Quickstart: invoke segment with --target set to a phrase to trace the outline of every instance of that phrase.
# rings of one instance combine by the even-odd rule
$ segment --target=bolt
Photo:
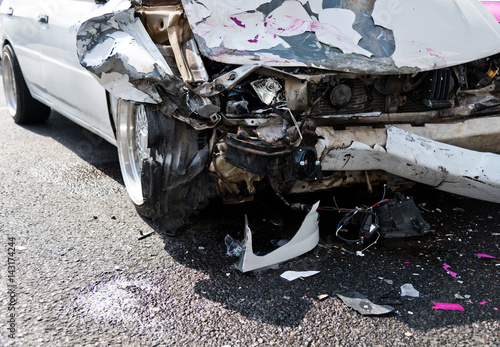
[[[221,84],[219,84],[215,86],[215,89],[220,92],[224,90],[225,90],[225,86]]]

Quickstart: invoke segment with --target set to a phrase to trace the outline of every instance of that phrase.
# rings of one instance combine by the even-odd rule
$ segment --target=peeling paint
[[[479,2],[472,0],[457,0],[449,2],[436,2],[432,0],[423,0],[416,2],[405,2],[390,0],[340,1],[306,0],[242,1],[183,0],[183,4],[202,53],[209,58],[221,62],[235,64],[265,64],[273,66],[307,66],[333,70],[383,74],[396,73],[411,73],[451,66],[479,59],[500,52],[500,26]]]

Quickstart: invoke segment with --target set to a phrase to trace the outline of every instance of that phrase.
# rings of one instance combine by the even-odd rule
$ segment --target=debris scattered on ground
[[[383,315],[394,311],[393,307],[386,305],[378,305],[373,303],[369,300],[363,295],[355,291],[350,291],[342,294],[338,293],[336,295],[348,306],[352,308],[358,312],[363,315]]]
[[[496,257],[490,255],[478,253],[477,256],[477,257],[482,258],[487,258],[496,259]]]
[[[465,298],[461,295],[457,293],[456,295],[455,293],[455,298],[460,300],[464,300]]]
[[[246,272],[255,270],[281,263],[299,256],[315,248],[319,241],[319,221],[317,209],[319,206],[319,200],[311,209],[305,218],[300,228],[291,240],[283,246],[271,252],[264,255],[257,255],[253,253],[252,236],[252,232],[248,224],[248,217],[245,215],[245,239],[242,248],[243,251],[237,264],[236,268],[242,272]]]
[[[289,281],[293,281],[299,278],[304,278],[308,277],[313,276],[319,273],[321,271],[285,271],[284,273],[279,276]]]
[[[450,267],[451,269],[451,266],[446,264],[443,264],[443,267],[452,277],[457,278],[457,273],[454,272],[449,270]]]
[[[378,277],[379,280],[380,278],[380,280],[385,282],[390,285],[394,284],[393,283],[393,280],[382,278],[384,277]]]
[[[432,309],[438,310],[442,310],[461,311],[465,311],[465,310],[462,305],[454,303],[442,303],[434,302],[433,305]]]
[[[226,235],[225,239],[225,243],[227,247],[227,250],[226,255],[229,256],[234,256],[239,257],[241,254],[243,250],[240,244],[229,235]]]
[[[327,294],[320,294],[322,295],[318,295],[318,299],[321,301],[329,297],[329,295]]]
[[[488,303],[486,301],[482,301],[481,303],[480,301],[480,305],[484,305]]]
[[[454,210],[452,211],[459,212],[464,212],[466,211],[462,208],[456,207],[452,209]]]
[[[151,236],[156,232],[155,231],[148,233],[149,234],[141,235],[138,239],[139,241],[143,240]],[[140,233],[142,234],[142,232]]]
[[[401,296],[403,297],[405,296],[417,298],[419,297],[419,292],[414,288],[412,284],[411,284],[408,283],[401,286]]]

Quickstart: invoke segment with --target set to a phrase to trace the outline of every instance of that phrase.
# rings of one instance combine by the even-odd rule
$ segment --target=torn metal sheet
[[[360,142],[353,142],[349,147],[333,149],[326,153],[322,163],[322,170],[345,171],[383,170],[387,172],[410,180],[429,185],[441,190],[461,195],[493,202],[500,202],[500,155],[473,151],[442,143],[410,133],[395,126],[387,129],[387,142],[384,148],[378,144],[373,147]]]
[[[110,7],[109,12],[83,21],[78,28],[77,41],[77,51],[81,65],[87,69],[107,91],[116,97],[125,100],[138,103],[167,104],[161,109],[169,116],[173,116],[191,125],[196,129],[212,128],[222,119],[218,114],[220,107],[214,104],[210,99],[193,93],[182,79],[175,75],[157,46],[152,40],[139,18],[135,18],[135,9],[115,11],[113,1],[102,7],[102,9]],[[193,75],[193,70],[186,67],[183,71],[191,79],[202,79],[203,73]],[[195,114],[206,120],[201,125],[199,120],[190,116]],[[185,57],[181,51],[177,54]],[[178,11],[173,14],[179,15]]]
[[[319,206],[319,200],[311,209],[298,231],[290,241],[283,246],[265,255],[256,255],[253,251],[252,236],[252,232],[249,227],[247,217],[245,217],[245,238],[243,247],[244,251],[239,260],[236,266],[239,271],[246,272],[251,271],[280,263],[297,257],[313,249],[319,243],[319,218],[317,210]]]
[[[410,73],[451,66],[486,57],[500,52],[500,27],[493,16],[477,0],[457,0],[437,3],[433,0],[423,0],[416,2],[406,2],[387,0],[350,1],[304,0],[249,0],[244,2],[224,0],[182,0],[189,22],[203,54],[210,59],[229,64],[261,64],[271,66],[307,66],[342,71],[385,74],[398,73]]]
[[[77,37],[77,51],[79,59],[83,67],[90,71],[102,86],[115,96],[122,99],[136,102],[161,103],[162,99],[154,86],[167,80],[173,78],[172,71],[165,61],[159,50],[150,38],[139,19],[134,18],[134,8],[125,11],[108,13],[85,21],[79,27]]]
[[[383,315],[394,311],[393,307],[386,305],[379,305],[375,304],[369,300],[363,295],[355,291],[351,291],[349,292],[340,294],[340,293],[335,294],[347,305],[352,308],[358,312],[363,315]]]

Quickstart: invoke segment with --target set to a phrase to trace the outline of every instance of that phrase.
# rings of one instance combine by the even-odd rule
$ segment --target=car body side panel
[[[203,54],[213,60],[230,64],[261,64],[273,66],[306,66],[341,71],[384,74],[411,73],[456,65],[495,54],[500,51],[500,28],[492,15],[476,0],[437,1],[433,0],[405,1],[383,0],[357,1],[289,0],[285,1],[249,0],[244,2],[225,0],[182,0],[193,31]]]
[[[43,80],[40,57],[41,46],[40,39],[40,26],[37,20],[37,16],[42,10],[42,2],[36,2],[28,0],[5,0],[0,7],[0,13],[3,29],[4,34],[2,38],[3,42],[8,41],[12,45],[20,65],[27,84],[33,96],[39,99],[46,99],[47,93]]]
[[[85,123],[87,128],[100,133],[108,139],[115,137],[110,122],[106,95],[106,91],[95,80],[79,63],[76,51],[76,23],[83,13],[91,13],[103,5],[98,5],[92,0],[77,0],[68,4],[53,2],[51,6],[46,6],[44,12],[48,17],[48,23],[42,24],[43,28],[40,32],[41,54],[41,61],[44,85],[50,93],[48,97],[55,109],[73,119],[76,118]]]

